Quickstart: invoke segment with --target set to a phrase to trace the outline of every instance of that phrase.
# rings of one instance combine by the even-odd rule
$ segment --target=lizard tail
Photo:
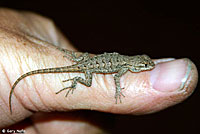
[[[12,110],[11,101],[12,95],[17,84],[23,79],[28,76],[35,74],[50,73],[59,73],[76,71],[77,70],[72,70],[71,71],[70,66],[66,67],[62,67],[54,68],[41,69],[28,72],[24,74],[16,80],[11,89],[9,95],[9,104],[10,112],[12,115]],[[70,67],[69,68],[69,69],[66,68]]]

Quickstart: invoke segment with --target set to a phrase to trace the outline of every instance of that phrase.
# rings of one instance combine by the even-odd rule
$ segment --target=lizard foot
[[[75,88],[76,87],[70,86],[70,87],[66,87],[62,89],[55,93],[58,94],[63,91],[67,89],[69,89],[65,96],[66,98],[71,91],[73,95],[73,92]]]
[[[115,97],[116,101],[116,105],[118,101],[119,98],[120,103],[122,103],[121,98],[121,96],[125,97],[125,95],[120,91],[121,92],[116,92]],[[122,87],[122,89],[123,89],[123,88]]]

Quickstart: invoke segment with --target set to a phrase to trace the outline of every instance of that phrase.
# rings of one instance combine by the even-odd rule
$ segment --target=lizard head
[[[131,72],[138,72],[142,71],[149,70],[153,69],[155,66],[154,62],[153,62],[149,56],[145,55],[137,55],[139,56],[134,56],[130,57],[128,65],[129,63],[129,66],[128,67]]]

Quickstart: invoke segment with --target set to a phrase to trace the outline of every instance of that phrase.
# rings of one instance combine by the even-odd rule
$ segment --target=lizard
[[[84,73],[85,77],[85,79],[82,78],[77,76],[71,79],[64,80],[63,82],[69,81],[73,81],[72,82],[71,86],[67,87],[65,87],[54,94],[58,94],[63,91],[68,89],[67,93],[66,93],[65,97],[67,97],[70,92],[73,94],[74,89],[75,89],[78,82],[88,87],[92,86],[92,77],[93,73],[95,73],[110,74],[115,73],[114,77],[115,87],[116,85],[115,98],[116,102],[115,103],[117,104],[119,98],[120,103],[122,103],[121,98],[121,96],[125,97],[123,93],[121,92],[123,88],[121,88],[120,83],[120,77],[126,73],[128,71],[132,72],[134,73],[143,71],[152,70],[155,66],[155,64],[149,56],[145,55],[138,55],[132,56],[122,55],[116,52],[99,54],[91,57],[87,52],[78,55],[79,52],[70,51],[66,49],[58,48],[61,51],[65,53],[64,58],[65,56],[77,64],[75,64],[61,67],[49,68],[34,70],[26,73],[20,76],[13,84],[9,94],[9,106],[11,114],[12,114],[11,98],[15,88],[20,81],[26,77],[32,75],[36,74],[51,73],[68,73],[73,72]]]

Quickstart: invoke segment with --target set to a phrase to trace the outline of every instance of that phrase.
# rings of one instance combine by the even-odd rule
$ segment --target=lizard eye
[[[148,64],[143,65],[145,66],[146,69],[148,66]]]

